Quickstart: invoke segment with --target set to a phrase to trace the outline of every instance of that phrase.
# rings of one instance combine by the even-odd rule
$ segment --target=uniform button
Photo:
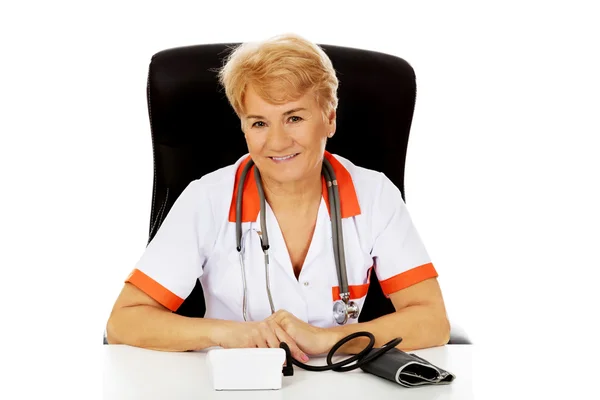
[[[309,286],[309,282],[307,281],[306,280],[303,284],[305,285],[303,286]]]

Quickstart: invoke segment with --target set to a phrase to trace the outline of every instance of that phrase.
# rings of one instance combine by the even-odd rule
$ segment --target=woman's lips
[[[268,157],[271,159],[276,163],[283,163],[288,162],[294,159],[299,153],[295,153],[289,155],[277,157]]]

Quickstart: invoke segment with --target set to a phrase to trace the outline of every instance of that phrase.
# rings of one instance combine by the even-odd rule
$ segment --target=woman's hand
[[[215,336],[213,342],[219,346],[225,348],[279,348],[280,342],[284,342],[289,346],[292,357],[298,360],[306,362],[308,358],[304,352],[300,349],[292,337],[278,324],[274,318],[270,317],[263,321],[249,322],[223,321],[219,328],[215,330]]]
[[[280,310],[266,319],[268,320],[275,321],[278,326],[282,328],[285,332],[304,353],[312,355],[327,353],[336,342],[338,338],[332,332],[323,328],[313,326],[299,319],[292,314],[284,310]]]

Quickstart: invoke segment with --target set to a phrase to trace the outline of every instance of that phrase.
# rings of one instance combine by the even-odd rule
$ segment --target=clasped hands
[[[227,348],[279,348],[281,342],[285,342],[289,347],[293,358],[303,362],[308,361],[308,355],[322,354],[328,352],[337,341],[337,335],[331,330],[314,326],[301,320],[288,311],[279,310],[264,320],[253,322],[244,322],[224,321],[223,330],[219,333],[219,337],[216,341],[220,347]]]

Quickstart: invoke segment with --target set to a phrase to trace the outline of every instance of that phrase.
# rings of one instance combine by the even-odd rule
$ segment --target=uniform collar
[[[359,215],[361,211],[352,178],[348,170],[330,153],[325,151],[324,156],[332,165],[337,180],[340,197],[341,211],[341,217],[346,218]],[[242,212],[242,222],[255,222],[260,211],[260,205],[258,189],[254,177],[254,167],[246,175],[243,191]],[[236,222],[236,202],[241,174],[245,166],[250,160],[249,154],[240,164],[237,168],[229,215],[229,222]],[[329,212],[329,206],[328,193],[324,177],[322,177],[322,193]]]

